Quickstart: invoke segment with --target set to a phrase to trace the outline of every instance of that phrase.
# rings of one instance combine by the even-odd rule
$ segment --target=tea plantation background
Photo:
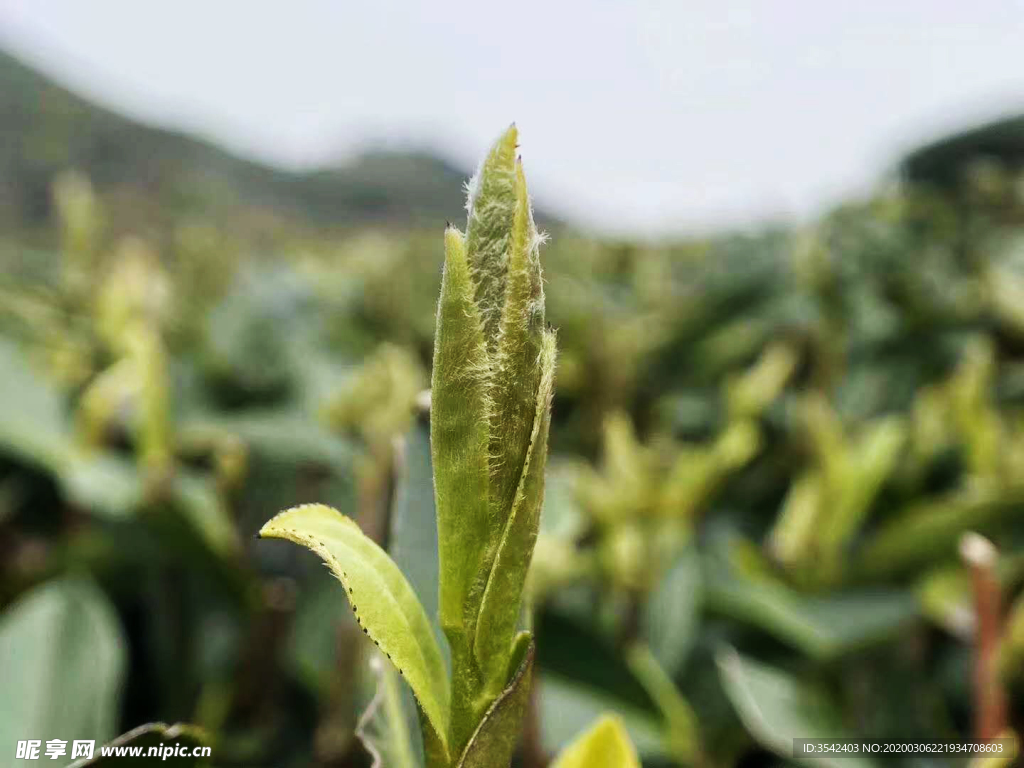
[[[548,314],[560,347],[547,493],[527,601],[537,630],[539,673],[517,765],[537,768],[604,711],[621,715],[647,766],[751,767],[789,764],[793,737],[836,736],[947,740],[1021,729],[1024,610],[1013,607],[1024,574],[1024,120],[1009,119],[926,146],[910,155],[867,195],[812,221],[658,244],[591,238],[540,205]],[[196,724],[219,766],[369,766],[356,731],[378,683],[371,652],[337,585],[309,553],[252,536],[278,509],[319,500],[349,513],[402,564],[427,608],[436,607],[436,548],[425,407],[445,220],[462,220],[465,170],[423,153],[373,152],[339,168],[298,174],[260,166],[196,139],[140,125],[69,93],[8,56],[0,55],[0,744],[6,765],[19,738],[107,739],[149,722]],[[999,556],[966,566],[958,547],[969,531],[989,537]],[[906,766],[967,764],[965,757],[904,758]],[[815,760],[842,768],[877,765],[872,757]]]

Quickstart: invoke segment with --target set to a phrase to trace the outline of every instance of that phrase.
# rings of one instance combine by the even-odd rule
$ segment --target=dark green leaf
[[[699,611],[701,599],[701,577],[700,562],[695,548],[691,546],[683,551],[647,600],[643,610],[643,633],[652,652],[667,673],[672,677],[679,671],[692,645],[699,623]]]
[[[843,738],[848,735],[842,725],[840,714],[833,703],[816,690],[804,685],[787,673],[743,657],[730,647],[718,653],[717,663],[724,688],[737,713],[748,731],[761,745],[783,758],[793,758],[793,740],[797,738]],[[864,756],[845,756],[841,759],[830,757],[814,758],[811,762],[831,768],[869,768],[875,764]]]
[[[117,618],[105,596],[90,582],[76,580],[63,580],[47,583],[29,592],[7,610],[0,621],[0,739],[0,748],[10,757],[18,740],[59,738],[70,741],[77,739],[106,740],[114,734],[125,667],[125,643]]]

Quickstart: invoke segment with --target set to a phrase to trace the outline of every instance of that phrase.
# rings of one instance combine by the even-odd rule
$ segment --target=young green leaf
[[[450,226],[445,235],[445,265],[437,317],[432,383],[431,436],[439,548],[439,614],[451,650],[452,680],[449,744],[454,755],[461,754],[496,701],[505,695],[524,585],[539,526],[555,354],[554,335],[546,329],[539,252],[540,237],[534,224],[524,174],[516,158],[517,132],[513,125],[498,139],[470,186],[466,237]],[[518,728],[510,719],[501,738],[509,738]]]
[[[431,443],[438,525],[440,584],[439,609],[442,625],[447,632],[462,631],[473,582],[480,568],[488,538],[489,471],[488,465],[490,400],[487,392],[489,364],[480,315],[474,300],[474,293],[463,237],[456,229],[445,232],[445,263],[438,309],[432,379],[431,414]]]
[[[552,342],[545,330],[545,308],[538,247],[542,239],[535,226],[522,163],[517,161],[515,181],[515,213],[510,238],[504,299],[496,351],[493,359],[492,395],[494,402],[491,427],[492,487],[491,506],[493,519],[504,521],[516,502],[516,494],[526,467],[536,418],[538,389],[545,370],[543,356],[545,346]]]
[[[504,299],[510,239],[517,208],[516,183],[516,153],[518,134],[516,127],[512,124],[493,147],[476,175],[470,182],[466,242],[468,261],[475,290],[475,304],[479,307],[489,350],[493,351],[496,344]]]
[[[260,531],[260,537],[285,539],[304,546],[319,555],[345,588],[357,619],[364,630],[408,681],[430,725],[444,746],[448,723],[449,688],[444,662],[425,613],[414,592],[399,569],[382,549],[362,533],[356,523],[330,507],[318,504],[308,504],[287,510],[274,517]]]
[[[640,768],[639,758],[620,719],[613,715],[605,715],[590,729],[565,748],[552,764],[550,768]]]
[[[496,694],[505,684],[505,670],[520,611],[520,600],[538,531],[543,495],[548,433],[550,421],[550,404],[553,386],[555,358],[555,338],[552,332],[544,332],[544,344],[537,365],[541,371],[541,381],[537,391],[532,431],[514,506],[504,528],[487,583],[476,627],[474,650],[481,667],[485,670],[487,683],[491,693]]]
[[[524,633],[522,642],[517,644],[518,658],[514,657],[515,671],[507,685],[485,714],[471,738],[458,764],[458,768],[492,768],[509,765],[519,737],[520,726],[528,701],[535,651],[535,647],[529,635]]]

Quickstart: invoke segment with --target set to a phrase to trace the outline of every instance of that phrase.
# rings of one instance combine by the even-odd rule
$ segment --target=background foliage
[[[538,640],[538,675],[520,761],[537,767],[607,711],[622,719],[646,765],[753,766],[785,763],[793,736],[968,737],[979,714],[971,668],[977,622],[970,577],[956,550],[963,532],[983,531],[1001,552],[994,572],[1007,607],[1024,581],[1024,263],[1019,124],[1010,121],[921,150],[867,199],[851,201],[799,231],[783,226],[667,244],[595,241],[542,214],[553,241],[543,250],[549,322],[558,329],[560,353],[546,503],[528,593]],[[255,166],[188,138],[146,128],[91,106],[7,58],[0,58],[0,266],[0,750],[23,738],[108,739],[146,722],[192,722],[207,731],[217,766],[357,766],[371,763],[355,732],[396,726],[358,719],[378,689],[390,692],[374,711],[402,712],[404,692],[373,657],[329,573],[299,549],[252,539],[278,509],[319,500],[354,514],[368,534],[386,545],[436,618],[436,540],[423,389],[428,381],[444,219],[460,216],[462,173],[426,156],[376,155],[335,171],[297,176]],[[1009,692],[1011,725],[1023,715],[1018,697],[1024,621],[1011,611],[994,685]]]

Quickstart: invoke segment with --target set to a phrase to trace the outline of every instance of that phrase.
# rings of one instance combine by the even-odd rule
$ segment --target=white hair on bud
[[[464,189],[466,196],[465,209],[470,216],[472,215],[473,203],[479,191],[479,185],[484,163],[486,158],[480,162],[476,171],[464,184]]]
[[[419,392],[415,399],[415,405],[418,410],[423,413],[429,413],[431,405],[431,390],[428,388]]]

